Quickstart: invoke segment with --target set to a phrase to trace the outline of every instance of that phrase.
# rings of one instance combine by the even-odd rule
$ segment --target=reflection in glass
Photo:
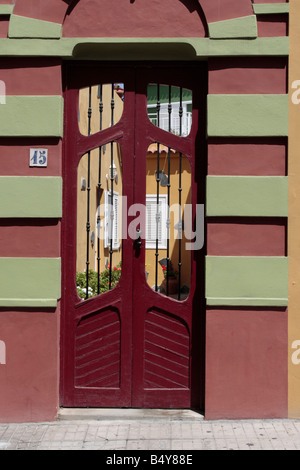
[[[104,146],[97,148],[86,154],[81,158],[78,168],[77,213],[77,290],[79,297],[85,299],[98,295],[114,288],[120,280],[122,267],[122,243],[121,239],[122,229],[122,193],[123,189],[122,172],[122,156],[119,144],[112,142]]]
[[[122,117],[124,105],[124,85],[120,83],[116,83],[110,84],[97,85],[82,89],[79,92],[79,114],[78,118],[80,131],[82,135],[87,136],[92,135],[102,130],[104,130],[118,123]]]
[[[152,145],[148,148],[147,159],[146,186],[146,264],[145,268],[147,281],[150,287],[156,291],[178,300],[185,300],[188,296],[191,283],[191,251],[186,251],[185,246],[187,241],[183,230],[184,206],[191,203],[191,167],[188,159],[181,153],[157,143]]]
[[[154,125],[164,130],[172,133],[176,135],[185,137],[190,134],[192,123],[192,91],[185,89],[168,85],[154,84],[148,85],[147,98],[147,106],[149,119]]]

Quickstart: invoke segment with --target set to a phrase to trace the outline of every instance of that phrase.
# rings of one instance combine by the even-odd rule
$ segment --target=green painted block
[[[207,193],[206,216],[234,216],[257,217],[288,217],[288,177],[266,176],[207,176]]]
[[[250,137],[255,136],[259,137],[278,136],[288,136],[288,116],[289,104],[288,95],[266,95],[208,95],[208,119],[207,132],[209,137]]]
[[[289,37],[265,37],[267,38],[247,39],[220,39],[216,40],[210,39],[208,40],[206,56],[208,57],[260,57],[267,56],[280,57],[289,55]],[[205,54],[202,40],[195,41],[195,46],[198,57],[203,57]]]
[[[64,102],[62,96],[6,96],[6,104],[0,105],[0,137],[63,137],[63,106]]]
[[[62,25],[56,23],[40,20],[22,16],[12,14],[10,21],[9,27],[8,38],[42,38],[57,39],[61,38],[62,34]]]
[[[61,296],[61,262],[60,258],[0,258],[0,307],[55,307]]]
[[[286,306],[288,302],[288,258],[284,257],[229,257],[207,256],[206,261],[206,297],[208,305],[257,306]]]
[[[135,60],[158,59],[169,60],[173,58],[207,59],[209,57],[236,57],[289,56],[289,37],[276,37],[258,38],[249,40],[241,39],[224,39],[214,40],[207,38],[175,38],[62,38],[57,40],[33,39],[14,39],[0,38],[0,56],[7,57],[53,57],[107,60]]]
[[[211,39],[241,38],[257,38],[258,35],[256,15],[250,15],[250,16],[220,21],[216,22],[208,23],[209,35]]]
[[[269,3],[265,3],[267,4],[253,4],[253,9],[255,14],[257,15],[268,14],[266,15],[273,14],[288,14],[290,10],[289,5],[289,3],[273,3],[275,4]]]
[[[13,11],[14,7],[14,5],[10,4],[1,4],[0,7],[0,15],[7,16],[11,15]]]
[[[62,177],[28,177],[0,176],[0,201],[1,199],[0,214],[1,218],[62,218]]]

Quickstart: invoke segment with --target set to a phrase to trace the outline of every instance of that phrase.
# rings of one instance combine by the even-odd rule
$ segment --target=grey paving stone
[[[69,420],[65,418],[49,423],[22,423],[18,424],[0,423],[0,451],[5,450],[122,450],[174,451],[173,452],[203,450],[300,450],[300,420],[233,420],[205,421],[200,415],[182,411],[169,413],[163,411],[160,416],[159,410],[146,410],[134,410],[130,415],[130,410],[113,412],[104,409],[102,414],[93,410],[93,414],[75,419],[75,413]]]

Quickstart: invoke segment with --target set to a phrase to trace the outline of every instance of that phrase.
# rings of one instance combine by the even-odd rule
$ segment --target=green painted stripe
[[[207,199],[206,210],[207,216],[236,216],[259,217],[288,217],[288,177],[266,176],[207,176]]]
[[[2,4],[4,5],[0,5],[0,15],[7,16],[11,15],[13,11],[14,7],[15,6],[10,4],[6,5]]]
[[[263,298],[210,298],[208,297],[206,300],[206,304],[209,306],[237,306],[244,307],[242,306],[253,307],[286,307],[288,304],[288,298],[275,298],[273,299]]]
[[[0,137],[63,137],[63,98],[60,96],[6,96],[6,104],[0,105]]]
[[[10,19],[9,30],[8,34],[9,38],[40,38],[57,39],[61,38],[62,34],[62,25],[55,23],[36,19],[15,15],[13,14]]]
[[[288,116],[289,104],[288,95],[263,95],[208,95],[208,137],[225,136],[229,137],[276,136],[288,136]]]
[[[259,15],[266,14],[288,14],[290,10],[289,5],[289,3],[277,3],[272,4],[268,3],[270,4],[253,4],[253,9],[255,14]]]
[[[209,23],[208,22],[209,36],[212,39],[239,38],[257,38],[258,34],[257,25],[257,20],[255,15],[251,15],[246,17],[236,18],[228,20]]]
[[[64,38],[50,42],[46,40],[38,39],[0,39],[0,56],[13,57],[57,57],[68,58],[118,60],[147,60],[158,59],[171,60],[175,58],[192,59],[222,56],[259,56],[289,56],[289,37],[268,37],[248,40],[244,39],[236,39],[214,40],[206,38]]]
[[[246,57],[279,56],[289,56],[289,37],[267,37],[269,38],[245,39],[223,39],[215,40],[209,39],[208,41],[206,55],[204,49],[203,44],[201,41],[195,43],[195,49],[198,57],[217,57],[221,56],[230,57],[234,56],[238,57],[242,56]]]
[[[0,307],[4,307],[8,308],[12,307],[19,308],[17,307],[28,308],[33,308],[37,307],[44,308],[49,308],[53,307],[53,308],[57,306],[57,299],[45,299],[41,298],[41,299],[16,298],[13,299],[9,298],[0,298]]]
[[[0,306],[5,307],[54,307],[61,296],[61,262],[60,258],[0,258]]]
[[[0,214],[1,218],[62,218],[62,177],[52,177],[0,176],[0,201],[1,199]],[[29,163],[29,155],[28,160]]]
[[[288,302],[288,258],[282,257],[220,257],[208,256],[206,259],[206,296],[208,305],[216,305],[265,306],[285,306]]]

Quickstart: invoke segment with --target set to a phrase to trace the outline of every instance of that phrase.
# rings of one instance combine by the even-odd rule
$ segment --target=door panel
[[[75,345],[75,387],[116,388],[120,388],[120,366],[121,362],[120,339],[120,333],[121,329],[119,312],[115,310],[111,309],[103,312],[98,312],[81,319],[76,328]]]
[[[154,388],[173,389],[189,389],[190,351],[190,336],[187,325],[177,319],[173,318],[166,312],[157,311],[152,309],[146,313],[145,322],[145,343],[144,366],[144,387],[148,389]]]
[[[203,404],[201,400],[201,391],[203,387],[203,342],[201,336],[201,322],[203,318],[203,270],[202,278],[198,275],[201,264],[203,265],[204,249],[197,252],[187,251],[184,261],[185,241],[183,236],[180,241],[181,257],[181,265],[186,262],[190,275],[189,296],[183,300],[183,296],[161,294],[158,285],[149,286],[140,268],[145,264],[145,250],[141,251],[140,256],[134,259],[134,268],[135,278],[133,302],[133,402],[140,407],[169,407],[173,408],[194,406],[199,409]],[[205,84],[202,67],[173,68],[170,66],[165,68],[140,69],[137,80],[136,121],[136,152],[135,169],[139,185],[135,186],[135,202],[145,203],[147,164],[147,155],[149,147],[156,143],[166,148],[166,157],[170,162],[169,169],[175,154],[169,151],[175,149],[180,158],[188,161],[191,174],[189,192],[189,201],[183,201],[181,183],[165,170],[169,182],[170,200],[172,204],[172,190],[174,186],[177,193],[178,203],[190,202],[192,206],[192,221],[196,216],[196,204],[205,203],[203,189],[204,184],[205,153],[203,149],[203,137],[205,105]],[[147,104],[147,89],[149,85],[158,82],[165,85],[192,91],[193,105],[191,124],[188,135],[174,133],[151,122],[146,112]],[[159,262],[161,256],[166,255],[172,261],[171,245],[168,253],[157,249],[157,269],[161,269]],[[202,177],[198,167],[196,172],[196,155],[201,159]],[[157,193],[162,194],[164,190],[158,181]],[[176,246],[174,256],[174,264],[179,260]],[[161,169],[158,157],[157,175]],[[197,185],[200,179],[202,189]],[[179,279],[179,291],[182,286]]]
[[[204,350],[203,331],[204,303],[203,286],[204,250],[192,251],[186,249],[186,239],[177,235],[183,231],[184,211],[171,220],[169,206],[176,202],[180,207],[189,202],[192,207],[192,221],[196,216],[196,204],[203,204],[205,196],[204,178],[206,161],[204,147],[206,80],[205,67],[201,65],[165,66],[154,64],[145,67],[136,64],[129,66],[80,65],[68,66],[66,74],[66,107],[64,183],[63,256],[62,376],[61,405],[67,406],[112,407],[158,407],[177,408],[202,407]],[[121,250],[112,240],[113,236],[100,238],[101,230],[105,231],[106,223],[105,214],[112,218],[111,226],[116,230],[115,219],[117,199],[111,198],[120,183],[122,188]],[[160,103],[156,106],[157,114],[155,122],[149,118],[149,85],[157,87],[159,101],[167,92],[172,99],[163,102],[163,108],[169,111],[169,124],[160,125]],[[164,220],[159,204],[155,206],[156,235],[162,228],[168,236],[165,245],[159,245],[157,237],[151,242],[149,236],[150,201],[167,202],[167,212]],[[103,109],[101,102],[105,90],[106,96],[111,93],[110,109],[111,117],[102,127]],[[156,169],[149,178],[149,148],[155,148]],[[80,124],[84,107],[78,105],[85,97],[89,102],[85,112],[88,116],[87,125]],[[112,211],[100,216],[99,203],[106,205],[108,200],[113,201]],[[185,92],[187,109],[190,114],[183,131],[183,97]],[[122,102],[122,111],[115,119],[114,110],[118,97]],[[113,268],[122,270],[117,283],[113,282]],[[117,146],[122,156],[120,166],[116,160],[116,152],[111,145]],[[80,207],[86,207],[86,219],[82,228]],[[77,290],[79,264],[81,268],[82,290]],[[85,196],[78,190],[86,178],[87,190]],[[93,109],[99,109],[100,114],[92,124]],[[171,276],[176,278],[175,295],[171,289]],[[78,243],[79,237],[87,242],[85,251]],[[85,271],[77,260],[85,256]],[[83,171],[81,166],[82,156],[87,160]],[[122,93],[115,86],[117,80],[122,86]],[[172,105],[179,118],[171,116]],[[157,77],[165,87],[160,91]],[[95,215],[92,208],[96,201],[98,206]],[[93,223],[95,238],[91,246]],[[98,280],[92,289],[93,275]],[[146,280],[150,270],[152,282]],[[145,207],[139,212],[136,207]],[[163,272],[166,279],[162,282]],[[179,103],[175,101],[179,94]],[[155,191],[150,188],[153,183]]]
[[[79,90],[89,87],[99,86],[99,76],[103,84],[114,84],[117,70],[99,68],[92,66],[67,67],[66,75],[67,90],[65,96],[66,115],[64,165],[63,267],[62,332],[62,379],[61,400],[62,406],[130,407],[131,400],[132,296],[127,294],[131,291],[132,281],[132,242],[127,239],[122,240],[122,270],[128,274],[122,277],[114,289],[113,280],[108,278],[109,289],[90,298],[78,296],[76,281],[77,263],[77,232],[79,212],[78,191],[78,168],[83,156],[90,155],[90,169],[92,170],[92,152],[97,153],[99,149],[109,148],[112,142],[120,146],[123,160],[127,163],[123,166],[122,190],[129,204],[133,203],[132,185],[134,142],[132,132],[127,132],[128,127],[134,124],[134,75],[130,69],[122,68],[123,83],[127,84],[126,106],[120,120],[111,127],[84,136],[79,127]],[[86,266],[90,267],[94,259],[91,250],[91,233],[92,223],[98,215],[91,212],[92,203],[97,194],[92,178],[87,183],[84,224],[86,228],[87,250],[83,251]],[[103,190],[111,190],[105,177],[101,179]],[[102,256],[99,272],[107,270]],[[108,254],[108,259],[114,261],[114,252]],[[106,344],[109,348],[103,353]],[[87,286],[91,279],[88,275]]]

